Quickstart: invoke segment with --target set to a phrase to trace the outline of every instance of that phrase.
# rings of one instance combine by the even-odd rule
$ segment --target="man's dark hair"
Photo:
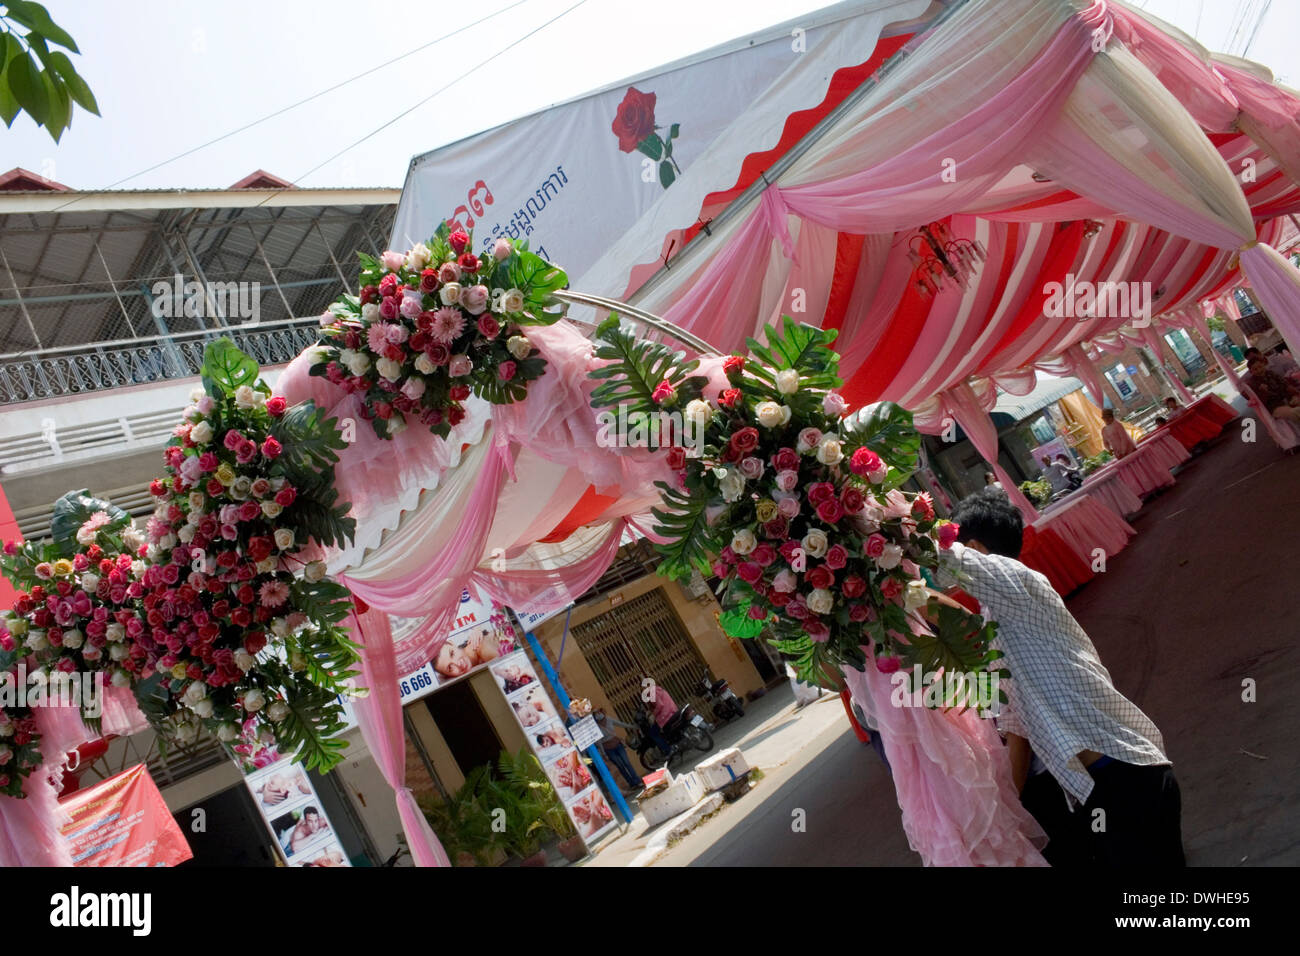
[[[1263,357],[1261,350],[1255,347],[1250,347],[1244,351],[1244,357],[1248,360],[1256,355]]]
[[[957,504],[951,519],[960,525],[958,541],[965,543],[976,539],[992,553],[1012,558],[1018,558],[1022,549],[1023,519],[1019,511],[1006,495],[997,493],[995,489],[985,489],[964,499]]]

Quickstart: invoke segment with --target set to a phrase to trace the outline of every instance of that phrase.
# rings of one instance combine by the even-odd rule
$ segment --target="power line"
[[[296,186],[299,182],[400,120],[459,82],[549,26],[584,4],[588,0],[579,0],[574,4],[494,54],[478,63],[446,84],[370,132],[364,135],[295,179],[292,183]],[[265,199],[259,206],[264,204],[285,191],[280,190]]]
[[[518,0],[510,5],[481,18],[344,80],[214,138],[100,188],[104,190],[111,189],[239,134],[328,94],[412,56],[524,4],[528,0]],[[51,211],[57,212],[62,206]]]

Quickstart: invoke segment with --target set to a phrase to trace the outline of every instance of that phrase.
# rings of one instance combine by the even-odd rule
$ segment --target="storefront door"
[[[690,702],[708,721],[715,721],[715,716],[699,695],[699,684],[707,665],[660,587],[611,608],[608,612],[572,628],[572,633],[589,665],[621,720],[631,722],[641,699],[643,679],[648,677],[665,687],[678,707]]]

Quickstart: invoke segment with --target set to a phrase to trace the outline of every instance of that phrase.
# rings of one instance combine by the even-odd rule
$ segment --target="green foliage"
[[[59,556],[70,557],[81,548],[76,539],[76,534],[81,527],[94,513],[102,511],[109,515],[110,521],[101,531],[117,530],[130,524],[131,519],[128,513],[106,501],[89,496],[88,488],[65,493],[53,504],[51,530],[55,551]]]
[[[1114,459],[1114,454],[1107,449],[1104,449],[1096,455],[1085,457],[1081,464],[1081,474],[1088,475]]]
[[[765,621],[749,617],[750,604],[740,604],[722,612],[719,617],[719,624],[728,635],[740,638],[753,638],[761,634],[765,626]]]
[[[229,338],[221,338],[209,344],[204,350],[204,361],[200,372],[205,390],[218,400],[224,395],[232,395],[237,388],[256,384],[260,370],[256,361],[244,353]]]
[[[800,373],[802,389],[832,389],[841,385],[842,381],[838,376],[838,356],[829,346],[837,339],[838,331],[821,329],[794,321],[792,317],[785,314],[781,330],[772,324],[764,327],[765,346],[753,338],[747,339],[747,348],[763,365],[750,364],[749,370],[758,377],[770,383],[774,381],[772,370],[794,369]]]
[[[568,286],[568,277],[564,271],[527,249],[527,243],[517,244],[507,264],[507,274],[511,285],[525,294],[525,305],[522,313],[512,314],[512,318],[520,325],[550,325],[563,316],[566,307],[553,293]]]
[[[931,606],[932,625],[930,634],[910,634],[907,643],[895,642],[892,648],[901,660],[903,669],[908,670],[919,665],[922,675],[940,671],[956,674],[976,673],[987,669],[990,664],[1003,656],[1002,652],[992,649],[991,643],[996,636],[996,623],[985,623],[981,617],[964,609],[932,601]],[[1006,671],[999,671],[1001,679],[1010,676]],[[945,699],[945,706],[951,706],[953,701]]]
[[[264,664],[263,668],[269,680],[283,689],[284,700],[288,707],[288,714],[276,725],[277,739],[280,746],[293,751],[295,758],[308,768],[327,773],[344,758],[343,752],[347,744],[341,735],[344,729],[342,709],[337,700],[339,689],[330,685],[321,686],[292,671],[278,660]]]
[[[1020,489],[1034,505],[1042,505],[1050,501],[1052,494],[1050,483],[1045,479],[1039,480],[1026,480],[1019,485]]]
[[[355,519],[348,515],[351,505],[347,502],[339,502],[337,488],[331,483],[310,490],[309,494],[300,495],[292,506],[295,521],[319,543],[328,546],[342,546],[353,539],[355,532]]]
[[[658,568],[658,573],[671,579],[680,580],[690,577],[692,570],[698,570],[705,575],[711,575],[710,555],[717,554],[724,545],[716,531],[709,526],[706,515],[708,496],[699,488],[695,494],[684,493],[663,482],[656,482],[665,508],[656,508],[651,511],[656,521],[655,533],[668,539],[664,544],[656,543],[655,548],[663,556]]]
[[[67,55],[51,46],[59,46],[73,53],[81,53],[72,37],[53,21],[45,7],[30,0],[5,0],[0,18],[0,117],[9,128],[19,112],[26,112],[38,125],[43,126],[57,143],[71,123],[74,104],[95,115],[100,113],[94,95]]]
[[[689,375],[699,364],[698,359],[686,360],[684,352],[674,350],[661,343],[641,340],[621,328],[615,313],[598,326],[595,357],[612,363],[589,372],[589,377],[602,381],[592,392],[591,405],[596,408],[627,405],[629,413],[657,413],[661,408],[653,399],[654,390],[665,380],[672,382],[677,391],[679,405],[699,395],[707,381],[706,377]]]
[[[922,442],[920,434],[915,430],[910,412],[893,403],[880,402],[863,408],[847,419],[844,434],[867,447],[896,471],[884,485],[885,490],[896,487],[904,481],[915,471]]]
[[[272,421],[270,432],[283,446],[283,451],[275,463],[274,471],[283,475],[300,489],[329,482],[338,459],[337,451],[346,447],[336,419],[325,419],[323,411],[309,400],[289,408],[281,416]]]
[[[292,603],[315,621],[336,624],[346,618],[351,609],[351,595],[346,587],[329,578],[325,578],[314,583],[298,577],[290,586]]]

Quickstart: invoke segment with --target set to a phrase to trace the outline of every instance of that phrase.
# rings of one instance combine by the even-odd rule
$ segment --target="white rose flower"
[[[432,374],[436,368],[435,364],[429,359],[427,355],[422,352],[415,358],[414,367],[416,371],[424,375]]]
[[[28,630],[28,622],[24,619],[15,617],[8,622],[8,627],[12,635],[16,637],[20,637],[26,634]]]
[[[889,570],[898,566],[902,560],[903,554],[903,549],[898,544],[887,544],[881,556],[875,559],[876,565],[882,569]]]
[[[185,407],[182,414],[183,419],[187,421],[193,421],[202,416],[195,405],[190,405]]]
[[[833,465],[841,461],[843,457],[841,442],[836,438],[827,435],[817,447],[817,458],[822,464]]]
[[[82,589],[89,593],[93,593],[97,589],[100,579],[98,574],[91,572],[86,572],[81,575],[79,582]]]
[[[260,573],[265,574],[274,572],[278,563],[277,558],[272,556],[264,559],[256,563],[256,570]]]
[[[361,318],[368,324],[372,324],[378,321],[381,317],[379,306],[373,302],[369,302],[361,306]]]
[[[380,376],[390,381],[395,381],[401,377],[401,364],[386,357],[381,357],[376,363],[376,369]]]
[[[294,651],[290,654],[289,663],[291,671],[300,672],[306,669],[307,662],[305,656],[299,651]]]
[[[126,635],[124,626],[116,622],[114,622],[107,625],[105,635],[106,640],[111,643],[117,643],[123,641]]]
[[[145,540],[144,535],[138,530],[133,527],[129,527],[123,533],[123,542],[132,552],[136,551]]]
[[[775,402],[769,401],[763,401],[756,406],[755,411],[758,422],[764,427],[769,429],[779,427],[782,423],[782,407]]]
[[[822,558],[828,550],[828,540],[826,534],[819,529],[812,529],[802,538],[801,545],[806,555],[813,558]]]
[[[827,614],[834,608],[834,598],[830,590],[816,588],[807,596],[806,603],[807,608],[817,614]]]
[[[235,740],[239,735],[239,729],[237,725],[232,723],[223,723],[218,728],[216,734],[219,740],[223,742],[229,742]]]
[[[197,444],[206,444],[213,438],[213,430],[210,424],[206,421],[200,421],[191,428],[190,435],[191,440]]]
[[[340,354],[340,360],[348,369],[353,376],[360,376],[369,370],[371,363],[368,356],[360,352],[344,348]]]
[[[532,348],[530,341],[526,337],[519,335],[509,337],[507,341],[507,349],[515,359],[523,359],[527,358]]]
[[[191,706],[207,696],[207,688],[204,682],[196,680],[191,682],[185,689],[182,695],[182,700],[186,705]]]
[[[288,635],[288,630],[287,621],[282,617],[277,617],[272,620],[270,627],[272,633],[278,637],[283,638]]]
[[[502,299],[503,311],[510,313],[517,313],[523,310],[525,302],[525,297],[522,291],[515,288],[506,291]]]
[[[198,726],[192,723],[186,722],[177,725],[174,731],[173,736],[176,742],[183,746],[188,745],[197,740],[199,730]]]
[[[268,499],[261,502],[261,509],[265,518],[273,519],[279,516],[283,509],[279,504],[272,499]]]
[[[327,351],[323,348],[318,347],[307,350],[308,362],[310,366],[314,366],[326,363],[328,359]]]
[[[46,631],[43,629],[31,629],[24,642],[25,647],[32,652],[44,650],[49,646],[46,637]]]
[[[196,526],[191,523],[186,523],[178,533],[179,542],[187,544],[193,540],[197,532]]]
[[[405,417],[397,415],[389,419],[387,423],[387,433],[390,438],[400,434],[407,429],[407,423]]]
[[[273,722],[277,722],[282,721],[289,713],[289,708],[283,701],[276,701],[271,704],[267,710],[267,714]]]
[[[233,653],[233,659],[236,665],[245,673],[251,670],[256,664],[254,657],[241,647]]]
[[[323,579],[326,574],[326,564],[322,561],[316,560],[307,564],[304,570],[304,579],[310,583],[315,583]]]
[[[118,669],[113,672],[111,679],[112,686],[119,688],[125,688],[131,686],[132,680],[130,673],[123,669]]]
[[[64,647],[75,650],[81,647],[84,642],[84,634],[78,629],[74,628],[63,632],[62,641]]]
[[[277,549],[281,551],[286,551],[292,548],[294,544],[294,531],[289,528],[278,528],[274,534],[274,539]]]
[[[713,411],[708,402],[698,399],[694,399],[687,403],[685,410],[685,417],[697,427],[704,426],[710,421]]]
[[[778,372],[775,377],[775,382],[778,392],[784,395],[790,395],[794,394],[798,391],[799,381],[799,375],[796,369],[786,369]]]
[[[235,392],[235,400],[237,408],[246,409],[251,409],[257,407],[257,402],[255,397],[256,393],[251,386],[244,385],[237,388]]]
[[[251,495],[252,479],[245,475],[241,475],[234,480],[229,488],[230,496],[237,500],[245,500]]]
[[[752,552],[756,548],[758,543],[756,538],[752,531],[747,528],[743,528],[734,533],[731,543],[732,550],[737,554],[742,555],[746,555]]]
[[[189,395],[190,402],[197,402],[203,398],[206,394],[205,390],[201,387],[197,387],[192,389]]]
[[[787,405],[781,405],[781,412],[782,416],[781,421],[782,425],[787,424],[790,420],[792,416],[792,409]]]
[[[119,662],[129,657],[130,651],[127,645],[120,643],[116,643],[109,646],[109,656],[112,661]]]
[[[408,271],[419,272],[425,268],[428,264],[430,259],[431,253],[427,246],[422,243],[417,243],[409,252],[406,257],[405,263]]]
[[[720,490],[725,501],[732,502],[739,500],[744,491],[744,478],[736,471],[730,469],[720,482]]]
[[[450,282],[442,286],[439,290],[439,297],[444,305],[453,305],[458,303],[460,299],[462,291],[461,284],[454,282]]]
[[[204,698],[191,705],[190,710],[197,716],[201,718],[208,718],[212,716],[214,712],[214,704],[211,698]]]
[[[246,712],[253,713],[261,709],[266,703],[264,693],[257,688],[253,688],[245,693],[242,698],[243,706]]]
[[[149,565],[144,561],[136,559],[132,562],[131,569],[133,577],[140,578],[147,569]]]
[[[908,582],[904,594],[904,605],[907,610],[914,610],[923,607],[928,603],[929,597],[926,582],[920,579],[916,579]]]
[[[200,510],[204,508],[206,502],[206,498],[202,491],[191,491],[188,496],[188,504],[191,511]]]

